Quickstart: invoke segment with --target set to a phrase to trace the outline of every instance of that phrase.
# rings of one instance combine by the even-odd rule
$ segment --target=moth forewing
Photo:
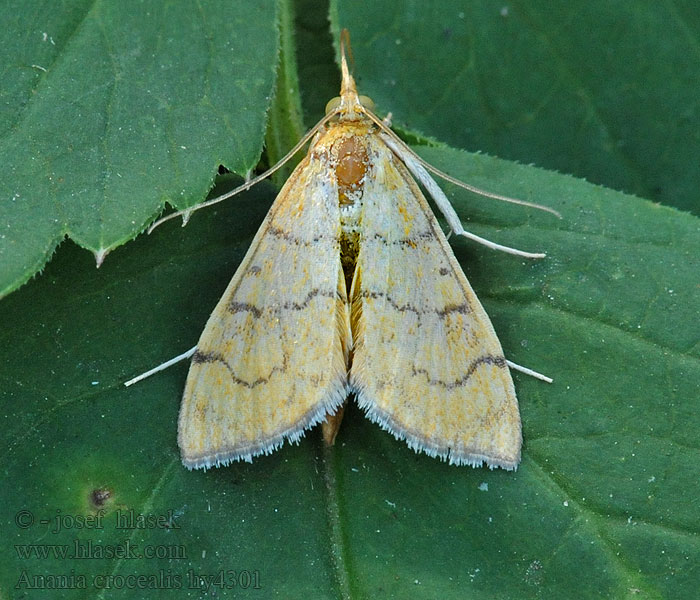
[[[519,412],[513,385],[499,341],[485,312],[465,277],[423,195],[405,167],[378,135],[368,136],[370,158],[362,202],[362,227],[357,268],[361,275],[361,284],[353,293],[353,314],[359,314],[350,379],[351,388],[369,417],[414,448],[457,464],[486,465],[514,469],[520,460],[521,433]]]
[[[208,321],[193,357],[180,410],[178,440],[185,465],[191,468],[216,466],[234,460],[250,460],[253,456],[273,451],[286,439],[297,440],[307,428],[323,420],[327,412],[334,412],[343,402],[347,394],[347,357],[350,341],[348,307],[339,256],[339,214],[335,184],[327,161],[307,158],[299,165],[283,188],[254,239],[249,250]]]

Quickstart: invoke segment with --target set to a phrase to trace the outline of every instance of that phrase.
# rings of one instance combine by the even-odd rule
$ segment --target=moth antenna
[[[413,153],[409,152],[407,146],[382,132],[380,136],[387,145],[404,163],[409,170],[423,185],[429,193],[445,218],[452,232],[477,242],[491,249],[527,258],[544,258],[546,254],[528,252],[501,245],[476,235],[465,230],[454,208],[440,187],[420,162],[415,159]]]
[[[478,195],[510,203],[528,207],[543,211],[552,214],[562,220],[562,215],[556,210],[550,207],[536,203],[531,202],[490,192],[463,182],[438,169],[414,153],[418,161],[427,169],[439,177],[455,185]]]
[[[148,235],[156,228],[165,222],[180,216],[183,216],[183,226],[186,225],[192,213],[206,207],[214,205],[251,188],[258,183],[271,175],[283,166],[336,114],[330,113],[322,118],[284,157],[273,166],[263,173],[254,178],[249,180],[240,186],[222,195],[194,206],[168,215],[158,220],[147,229]]]
[[[560,213],[554,209],[543,205],[506,196],[487,191],[463,182],[438,169],[423,159],[401,140],[395,132],[389,128],[375,115],[370,110],[365,108],[365,112],[370,119],[386,134],[399,144],[418,162],[426,169],[441,178],[451,183],[478,195],[510,203],[524,206],[550,213],[561,219],[562,217]]]

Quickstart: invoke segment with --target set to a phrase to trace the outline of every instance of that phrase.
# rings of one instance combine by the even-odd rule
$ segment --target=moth
[[[543,257],[506,247],[465,232],[447,198],[426,170],[426,165],[372,111],[371,100],[359,95],[346,61],[346,31],[341,37],[341,95],[327,104],[327,114],[287,157],[312,138],[308,153],[294,171],[275,200],[243,260],[210,317],[193,354],[179,413],[178,442],[185,467],[207,468],[270,453],[287,441],[296,442],[313,425],[324,422],[324,437],[330,444],[336,436],[345,400],[352,395],[369,418],[414,449],[455,464],[515,469],[520,461],[522,437],[518,404],[509,368],[517,368],[541,378],[548,378],[507,361],[489,318],[467,280],[416,181],[420,181],[434,199],[453,232],[500,250],[527,257]],[[472,191],[552,211],[544,207],[487,193],[462,184]],[[234,191],[250,188],[268,172]]]

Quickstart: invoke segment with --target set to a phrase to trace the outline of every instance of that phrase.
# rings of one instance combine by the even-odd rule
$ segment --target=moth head
[[[343,28],[340,38],[341,87],[339,97],[333,99],[326,105],[326,112],[327,118],[331,116],[336,116],[339,121],[348,120],[350,121],[355,120],[372,111],[373,103],[370,99],[357,93],[356,85],[348,66],[348,56],[352,62],[352,53],[350,47],[350,36],[348,30]]]
[[[328,115],[337,111],[338,111],[341,106],[341,98],[342,97],[338,96],[331,99],[327,104],[325,108],[325,114]],[[373,100],[367,96],[363,95],[359,95],[359,101],[361,106],[373,112],[375,106]]]

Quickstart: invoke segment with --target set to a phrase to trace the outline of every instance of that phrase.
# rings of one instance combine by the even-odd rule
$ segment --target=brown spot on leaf
[[[104,487],[93,489],[90,493],[90,501],[93,506],[97,508],[102,508],[108,502],[112,495],[112,491],[108,488]]]

